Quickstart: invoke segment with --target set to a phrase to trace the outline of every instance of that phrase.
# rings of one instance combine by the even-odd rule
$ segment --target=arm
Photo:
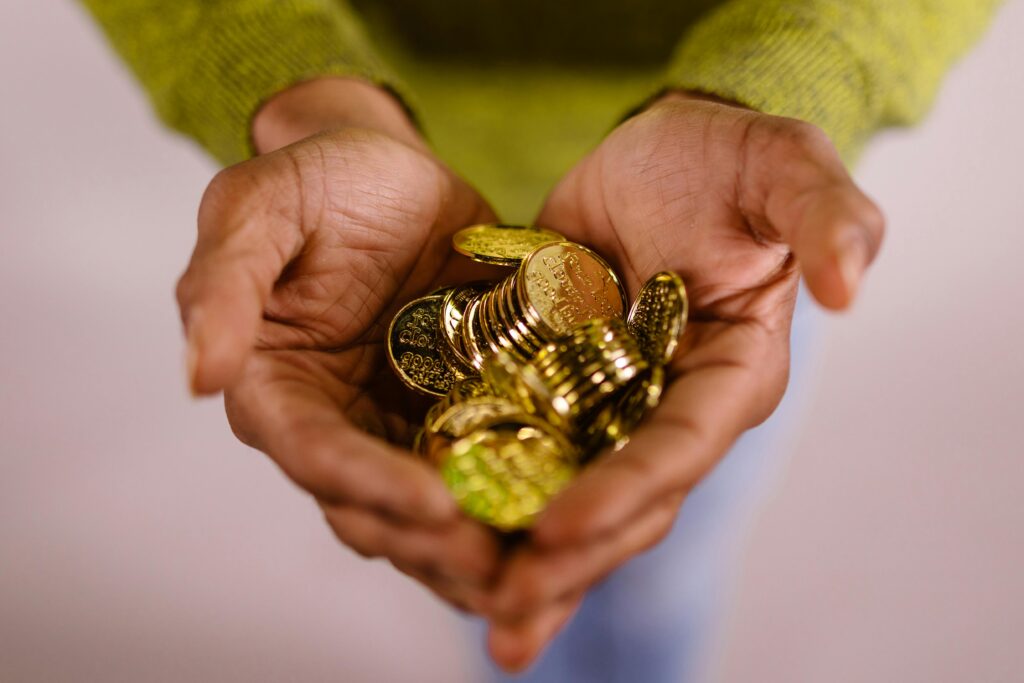
[[[496,566],[500,549],[492,532],[460,516],[436,471],[388,442],[401,441],[415,416],[396,387],[379,348],[395,303],[459,277],[448,264],[450,234],[463,225],[495,219],[484,199],[430,154],[398,99],[378,85],[391,83],[377,64],[351,13],[324,0],[86,0],[148,92],[165,121],[193,137],[226,164],[257,155],[220,172],[208,186],[199,211],[197,245],[177,289],[187,338],[189,387],[196,395],[224,391],[229,422],[240,440],[265,452],[292,480],[315,497],[334,533],[358,554],[385,558],[456,605],[473,607]]]
[[[254,151],[249,129],[254,115],[268,99],[292,85],[315,78],[327,76],[355,77],[394,91],[400,86],[376,57],[354,12],[341,0],[83,0],[147,92],[159,116],[169,126],[193,138],[222,163],[231,164],[251,156]]]
[[[656,270],[671,269],[684,275],[691,298],[691,316],[680,354],[672,362],[663,401],[622,450],[600,458],[546,509],[525,544],[509,557],[495,596],[486,606],[491,622],[490,647],[497,661],[508,668],[525,667],[566,622],[586,591],[604,576],[665,537],[687,493],[710,471],[742,433],[770,416],[785,390],[789,361],[789,332],[798,279],[803,278],[811,294],[827,309],[844,309],[854,300],[864,273],[880,247],[885,219],[847,174],[838,152],[850,157],[871,132],[891,123],[908,123],[920,117],[935,94],[942,72],[981,30],[997,3],[990,0],[732,0],[695,27],[679,48],[658,96],[647,108],[618,127],[553,189],[536,223],[592,245],[619,265],[633,291]]]
[[[680,42],[663,82],[669,88],[711,93],[766,113],[804,120],[823,128],[846,158],[854,154],[872,133],[888,125],[914,123],[924,115],[950,65],[981,35],[1001,0],[776,0],[730,0],[702,21]]]

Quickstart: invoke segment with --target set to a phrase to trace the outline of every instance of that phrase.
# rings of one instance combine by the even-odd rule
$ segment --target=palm
[[[345,131],[312,138],[233,168],[212,183],[200,213],[200,241],[180,290],[184,310],[202,309],[203,322],[219,329],[206,331],[208,342],[196,381],[201,384],[213,376],[227,386],[226,401],[233,429],[246,442],[269,453],[297,482],[326,500],[345,498],[330,484],[345,457],[351,464],[372,451],[387,465],[393,452],[366,438],[365,431],[402,443],[422,405],[393,378],[382,350],[389,319],[400,305],[441,282],[470,276],[471,264],[450,257],[450,236],[457,228],[494,217],[486,203],[468,186],[425,154],[383,136],[365,131]],[[392,463],[392,470],[409,465]]]
[[[765,227],[755,228],[756,217],[744,213],[736,183],[744,174],[746,112],[714,112],[688,103],[695,111],[652,111],[635,118],[614,132],[597,150],[581,162],[553,193],[539,221],[593,247],[613,259],[632,293],[649,277],[660,270],[673,270],[685,277],[691,301],[691,315],[684,341],[671,366],[669,396],[689,393],[688,387],[716,386],[743,389],[731,398],[740,431],[766,416],[782,395],[788,364],[788,332],[799,275],[787,246]],[[693,420],[695,415],[681,413],[668,400],[664,410],[655,413],[651,422]],[[666,125],[665,116],[688,115],[688,125]],[[695,477],[713,464],[713,459],[691,463]]]
[[[825,135],[807,124],[671,94],[622,125],[563,179],[552,193],[536,222],[590,245],[611,259],[634,294],[645,279],[662,270],[677,271],[686,281],[691,303],[690,323],[671,366],[661,404],[633,435],[626,447],[589,465],[574,484],[553,500],[532,531],[530,542],[511,555],[492,609],[491,648],[498,660],[517,667],[532,658],[568,617],[588,587],[634,555],[658,542],[670,529],[684,496],[717,462],[741,433],[767,417],[781,398],[788,374],[789,330],[800,274],[817,300],[829,308],[843,308],[851,302],[859,276],[879,244],[883,222],[877,208],[856,188]]]
[[[448,258],[450,234],[466,224],[491,217],[485,203],[467,187],[461,185],[453,207],[443,214],[438,210],[444,199],[438,196],[438,171],[432,164],[428,173],[418,152],[398,147],[361,149],[361,144],[328,139],[317,142],[326,153],[305,157],[309,166],[298,168],[281,179],[297,184],[280,192],[283,198],[303,196],[307,204],[300,211],[305,244],[298,257],[289,263],[267,302],[246,380],[228,395],[232,403],[242,394],[258,394],[261,400],[317,402],[344,413],[353,424],[399,442],[406,436],[408,420],[421,405],[393,379],[383,352],[384,333],[395,308],[437,283],[443,277],[459,277],[450,271],[460,264]],[[370,154],[354,172],[352,155]],[[375,176],[386,169],[389,178]],[[310,193],[309,186],[323,188]]]

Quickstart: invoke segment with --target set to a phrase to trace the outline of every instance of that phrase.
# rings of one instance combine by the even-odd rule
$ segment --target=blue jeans
[[[526,683],[679,683],[693,681],[700,670],[725,597],[731,586],[739,548],[754,512],[786,462],[789,443],[810,387],[813,347],[821,316],[801,291],[793,324],[791,381],[785,399],[770,420],[743,435],[716,468],[689,495],[670,534],[656,547],[626,564],[589,592],[576,616],[529,671],[516,677],[506,676],[487,663],[485,680]],[[473,629],[482,641],[483,625],[474,621]]]

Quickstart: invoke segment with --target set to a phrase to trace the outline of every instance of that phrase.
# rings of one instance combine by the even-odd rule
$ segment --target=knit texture
[[[322,75],[354,75],[400,92],[404,89],[398,79],[384,68],[371,48],[360,21],[346,4],[329,0],[83,0],[106,31],[111,42],[145,88],[159,116],[169,126],[192,137],[221,162],[229,165],[253,155],[249,128],[255,112],[269,97],[293,84]]]
[[[770,113],[811,121],[825,130],[844,154],[852,157],[871,133],[884,126],[914,123],[926,112],[948,67],[981,33],[1001,0],[731,0],[705,18],[682,40],[665,78],[666,86],[703,91]]]
[[[886,125],[911,123],[923,116],[951,62],[982,32],[999,0],[728,0],[701,14],[714,0],[693,0],[693,26],[676,26],[655,0],[643,0],[632,29],[623,22],[623,41],[611,42],[614,33],[603,33],[599,48],[610,57],[587,68],[554,48],[573,53],[589,38],[577,16],[614,14],[612,0],[565,0],[561,3],[489,1],[492,28],[534,24],[551,33],[553,23],[564,22],[565,41],[551,41],[551,63],[500,52],[473,59],[471,41],[452,41],[450,33],[461,35],[471,30],[459,12],[481,0],[364,0],[367,24],[342,0],[83,0],[148,92],[160,117],[170,126],[194,138],[222,163],[231,164],[253,155],[249,130],[253,116],[269,97],[292,84],[322,75],[353,75],[390,88],[408,105],[411,91],[426,105],[417,113],[440,156],[483,190],[506,220],[528,221],[548,188],[631,109],[652,93],[675,87],[709,92],[765,112],[807,120],[825,129],[849,161],[871,133]],[[658,45],[678,44],[673,55],[667,47],[661,67],[637,62],[637,46],[661,32],[668,36]],[[413,87],[407,90],[371,47],[368,32]],[[408,20],[404,33],[396,29],[395,13]],[[412,44],[432,42],[433,48],[425,51]],[[448,34],[438,28],[459,19]],[[500,49],[516,50],[515,40]]]

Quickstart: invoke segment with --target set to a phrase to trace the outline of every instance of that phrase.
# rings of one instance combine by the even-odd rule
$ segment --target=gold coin
[[[420,456],[434,466],[439,468],[444,463],[452,444],[452,439],[444,435],[430,433],[424,430],[422,438],[420,442],[418,452]]]
[[[542,244],[564,240],[563,236],[553,231],[536,228],[499,224],[472,225],[459,231],[453,236],[453,246],[456,251],[479,262],[515,267],[530,251]]]
[[[493,292],[488,292],[482,296],[476,311],[476,321],[479,325],[479,330],[486,345],[485,350],[489,349],[492,354],[497,353],[504,349],[509,349],[511,343],[506,337],[504,328],[492,318],[492,312]]]
[[[451,405],[447,397],[431,405],[425,415],[423,424],[425,429],[432,431],[430,428],[436,421],[440,414]]]
[[[551,421],[557,423],[564,423],[573,429],[586,427],[587,422],[594,412],[605,402],[612,399],[627,388],[629,380],[618,376],[613,376],[603,370],[593,370],[586,375],[582,381],[568,382],[553,389],[549,395],[550,408],[548,414]],[[643,365],[629,365],[629,376],[634,377],[646,368],[646,360]]]
[[[483,334],[478,317],[481,298],[479,297],[471,301],[466,310],[460,326],[460,335],[466,354],[472,367],[479,372],[487,358],[491,355],[492,351]]]
[[[445,402],[454,403],[489,395],[487,386],[477,377],[472,377],[456,382],[446,398]]]
[[[627,316],[627,325],[639,342],[644,354],[652,363],[667,364],[674,354],[686,325],[688,314],[688,298],[685,286],[682,280],[676,273],[666,271],[657,274],[648,280],[642,287]]]
[[[510,430],[518,432],[521,436],[526,433],[543,435],[544,441],[539,443],[550,452],[551,458],[561,461],[576,462],[579,458],[579,449],[569,441],[568,435],[549,422],[538,416],[521,412],[516,414],[494,416],[482,420],[476,425],[476,429],[506,432]],[[550,468],[546,461],[535,461],[536,471],[540,472]],[[528,432],[522,430],[534,430]]]
[[[460,326],[467,307],[472,301],[489,289],[489,284],[481,282],[475,282],[465,285],[450,288],[446,291],[441,305],[440,318],[442,337],[447,344],[445,349],[455,363],[462,366],[463,371],[468,375],[472,370],[472,363],[466,354],[460,332]]]
[[[598,393],[598,389],[589,384],[587,375],[574,372],[572,368],[560,369],[557,375],[547,377],[540,374],[534,365],[517,362],[511,355],[503,353],[489,359],[482,373],[483,380],[497,393],[520,405],[526,412],[542,417],[557,428],[571,431],[574,427],[574,420],[593,403],[592,397]],[[583,373],[601,368],[600,363],[582,369]]]
[[[543,432],[530,426],[513,429],[490,429],[477,432],[454,442],[441,468],[442,478],[465,513],[500,530],[508,531],[528,527],[543,509],[549,499],[567,486],[575,474],[575,466],[559,457],[557,444]]]
[[[529,325],[525,315],[519,306],[516,294],[517,288],[517,274],[513,273],[500,284],[495,291],[496,303],[501,319],[506,326],[510,335],[523,351],[527,358],[532,357],[545,343]]]
[[[532,364],[519,362],[510,354],[503,352],[489,358],[481,373],[481,378],[491,391],[518,404],[528,413],[538,415],[544,414],[550,401],[550,395],[547,387]]]
[[[497,340],[501,348],[524,360],[531,355],[517,342],[518,338],[513,325],[508,322],[503,314],[499,285],[491,294],[483,305],[481,316],[481,326],[492,326],[492,334]]]
[[[659,404],[665,387],[666,373],[664,366],[658,365],[653,365],[648,372],[641,376],[618,401],[619,411],[626,417],[625,424],[630,425],[625,431],[632,431],[633,427],[640,422],[647,413],[655,409]]]
[[[446,343],[442,334],[439,346],[440,354],[444,362],[448,365],[452,372],[456,381],[461,381],[470,377],[474,377],[479,373],[473,368],[465,364],[460,358],[456,356],[454,351],[450,345]]]
[[[677,275],[661,272],[646,283],[625,317],[626,299],[618,277],[604,260],[586,247],[562,240],[534,245],[503,243],[492,249],[472,240],[486,238],[489,231],[504,231],[503,238],[531,229],[480,225],[465,233],[461,243],[491,259],[499,250],[505,259],[524,257],[517,268],[499,281],[442,288],[400,309],[387,333],[388,358],[403,382],[417,391],[440,397],[425,415],[423,427],[413,435],[413,449],[440,469],[464,512],[500,529],[525,528],[551,497],[564,487],[575,471],[574,466],[609,446],[620,449],[661,396],[666,371],[664,365],[678,345],[687,317],[686,289]]]
[[[523,333],[523,327],[525,323],[515,318],[513,313],[508,310],[505,294],[506,281],[498,285],[481,305],[480,314],[480,323],[486,335],[490,326],[490,336],[496,340],[501,349],[508,351],[522,361],[530,360],[540,346]]]
[[[520,304],[531,326],[544,338],[553,339],[566,335],[576,326],[591,319],[623,318],[625,304],[625,295],[618,277],[606,262],[594,252],[581,245],[569,242],[555,242],[535,248],[521,263],[517,276],[517,292]]]
[[[649,371],[640,376],[612,402],[607,403],[595,415],[588,425],[588,450],[598,451],[610,446],[613,450],[620,450],[628,443],[630,433],[634,431],[650,411],[657,407],[664,389],[665,369],[660,365],[652,365]]]
[[[603,320],[595,319],[582,324],[565,337],[542,348],[533,359],[533,364],[546,380],[551,381],[559,374],[582,374],[582,368],[596,362],[603,363],[613,375],[620,375],[620,370],[629,373],[621,376],[622,381],[628,381],[633,373],[628,368],[643,359],[638,343],[620,319]]]
[[[505,418],[521,415],[523,411],[518,405],[506,399],[494,396],[485,396],[456,403],[434,415],[427,426],[429,432],[442,434],[452,438],[461,438],[496,418]]]
[[[451,388],[457,376],[442,356],[440,350],[440,327],[439,318],[442,295],[434,294],[414,300],[398,311],[389,328],[387,336],[387,355],[390,363],[402,382],[418,392],[434,396],[444,396]]]

